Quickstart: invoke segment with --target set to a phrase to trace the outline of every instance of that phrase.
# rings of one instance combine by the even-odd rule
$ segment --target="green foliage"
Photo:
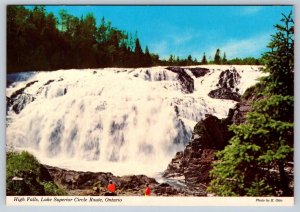
[[[259,85],[252,87],[249,92],[244,95],[244,98],[250,98],[251,92],[255,92],[254,96],[259,97],[252,105],[253,111],[248,113],[246,122],[240,125],[234,125],[230,126],[230,130],[234,132],[234,137],[228,142],[230,143],[224,150],[217,152],[218,161],[214,162],[211,174],[212,180],[208,190],[222,196],[259,196],[278,195],[287,196],[292,195],[293,191],[289,188],[289,181],[292,180],[287,174],[284,168],[287,161],[293,161],[293,143],[294,135],[293,113],[294,105],[293,86],[294,82],[293,75],[294,71],[293,42],[293,35],[288,33],[293,33],[292,19],[291,14],[288,16],[283,15],[284,26],[277,25],[275,26],[278,31],[272,40],[269,46],[273,50],[264,56],[267,64],[266,70],[270,75],[264,78]]]
[[[37,159],[31,154],[25,151],[24,151],[20,153],[16,152],[11,152],[7,153],[7,157],[6,170],[7,170],[6,174],[7,178],[11,178],[15,176],[17,176],[21,177],[26,173],[30,172],[34,175],[38,176],[40,165]]]
[[[268,46],[271,50],[264,55],[265,60],[267,61],[267,65],[266,72],[271,74],[265,79],[268,84],[266,91],[268,93],[280,94],[284,96],[294,94],[294,22],[292,18],[292,12],[288,16],[284,15],[281,21],[283,25],[276,24],[275,27],[277,30],[276,34],[272,36],[272,39]]]
[[[263,180],[257,180],[257,179],[253,181],[250,187],[245,189],[246,192],[248,196],[265,196],[272,193],[271,192],[272,190],[270,186],[266,184],[267,183]]]
[[[40,165],[35,157],[29,153],[25,151],[20,153],[16,152],[7,152],[6,175],[6,189],[8,195],[43,195],[44,191],[43,187],[36,181],[39,175],[39,171]],[[13,180],[14,177],[22,178],[22,180]]]
[[[7,156],[6,161],[6,189],[7,195],[66,195],[65,191],[57,186],[54,182],[49,181],[43,182],[41,171],[40,169],[41,165],[35,157],[31,154],[26,151],[18,152],[10,151],[5,155]],[[17,177],[18,179],[14,179]]]
[[[51,182],[42,182],[42,184],[44,187],[45,191],[45,195],[52,196],[66,196],[67,194],[67,192],[63,189],[56,185],[55,183]]]
[[[187,58],[179,58],[179,56],[176,57],[175,55],[171,54],[168,59],[169,60],[161,60],[153,64],[156,64],[154,65],[171,66],[184,66],[197,65],[201,64],[196,60],[198,59],[193,59],[192,55],[188,55]]]
[[[252,57],[248,57],[244,58],[237,58],[231,59],[226,61],[226,64],[235,65],[263,65],[264,63],[259,59]]]

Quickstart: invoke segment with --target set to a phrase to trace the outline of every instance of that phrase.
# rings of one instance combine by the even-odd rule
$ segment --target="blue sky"
[[[97,6],[91,5],[89,6],[47,6],[46,11],[54,13],[57,17],[59,10],[64,9],[70,14],[80,17],[92,12],[99,23],[102,17],[112,22],[112,26],[135,34],[137,32],[143,48],[148,45],[150,52],[159,54],[161,58],[168,58],[170,54],[185,58],[190,54],[200,60],[204,51],[208,58],[213,57],[217,48],[220,48],[222,55],[225,50],[227,58],[244,57],[250,56],[255,57],[260,57],[262,53],[266,51],[266,46],[270,40],[270,35],[274,33],[274,25],[280,22],[281,17],[281,13],[287,14],[294,9],[292,6]]]

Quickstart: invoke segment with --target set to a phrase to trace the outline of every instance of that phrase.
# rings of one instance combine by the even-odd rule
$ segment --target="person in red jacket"
[[[109,195],[114,196],[116,195],[115,190],[116,192],[116,185],[110,180],[108,185],[107,188],[109,193],[105,195]]]
[[[151,194],[151,189],[149,185],[150,184],[146,184],[146,188],[144,192],[145,194],[145,196],[150,196]]]

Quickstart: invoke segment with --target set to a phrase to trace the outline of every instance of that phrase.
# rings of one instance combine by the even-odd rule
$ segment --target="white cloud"
[[[260,56],[260,53],[265,49],[267,45],[270,40],[270,36],[271,32],[266,34],[258,35],[258,36],[246,39],[240,40],[231,40],[223,44],[223,45],[211,47],[208,52],[208,56],[210,56],[213,58],[217,48],[221,49],[222,55],[225,50],[227,58],[230,59],[237,57],[244,58],[242,57],[253,56]]]
[[[197,32],[193,30],[186,30],[185,32],[181,32],[177,33],[174,32],[164,36],[164,39],[153,43],[148,45],[151,52],[159,54],[161,59],[168,59],[171,53],[172,54],[181,57],[187,57],[188,53],[189,55],[194,46],[192,43],[201,36],[202,36],[200,32],[198,30]]]
[[[187,34],[185,35],[177,36],[173,38],[174,42],[174,44],[178,45],[183,44],[187,42],[188,42],[194,38],[195,37],[191,34]]]
[[[241,10],[241,14],[244,15],[252,15],[257,13],[261,11],[263,8],[262,6],[248,6],[246,7]]]
[[[149,44],[149,48],[150,52],[157,54],[159,54],[160,58],[164,58],[164,60],[167,56],[168,58],[169,52],[168,54],[169,50],[168,42],[166,40],[160,41],[156,43]]]

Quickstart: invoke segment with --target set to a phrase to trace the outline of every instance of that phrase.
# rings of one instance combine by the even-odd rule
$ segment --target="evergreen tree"
[[[292,17],[292,12],[287,16],[283,15],[283,25],[275,25],[277,32],[273,37],[268,47],[272,50],[264,55],[267,62],[265,71],[270,75],[263,79],[261,83],[257,88],[261,88],[260,98],[254,103],[252,112],[248,113],[247,119],[245,123],[240,125],[232,125],[230,128],[235,134],[230,143],[225,149],[217,153],[218,160],[213,164],[213,168],[211,172],[212,180],[210,184],[209,190],[221,196],[261,196],[272,195],[291,196],[293,192],[288,183],[293,180],[293,176],[288,175],[286,167],[288,162],[293,160],[293,146],[294,132],[293,123],[294,119],[293,115],[294,103],[294,24]]]
[[[143,54],[143,52],[141,47],[140,42],[138,38],[136,38],[135,45],[134,53],[138,56],[144,55]]]
[[[201,62],[202,65],[204,65],[208,64],[206,57],[205,52],[204,52]]]
[[[221,64],[221,58],[220,53],[220,49],[217,49],[215,54],[214,61],[215,64]]]
[[[187,64],[185,65],[192,65],[193,64],[193,60],[191,55],[188,55],[187,60]]]
[[[170,65],[173,65],[175,56],[171,54],[168,61]]]
[[[143,52],[141,47],[140,42],[138,38],[136,38],[135,43],[134,53],[134,57],[133,66],[136,67],[143,66]]]
[[[227,64],[227,62],[226,53],[224,52],[222,60],[222,64]]]
[[[180,60],[179,56],[177,56],[176,61],[177,62],[175,62],[177,66],[180,64]]]
[[[193,64],[195,65],[199,64],[198,63],[197,59],[195,58],[194,57]]]

